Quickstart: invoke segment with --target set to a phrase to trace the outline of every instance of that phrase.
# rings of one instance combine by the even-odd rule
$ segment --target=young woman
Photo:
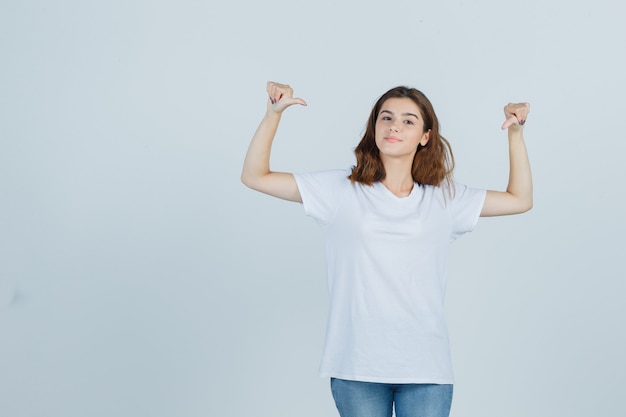
[[[532,185],[530,168],[523,136],[523,126],[529,112],[529,103],[506,104],[503,129],[508,129],[510,168],[508,188],[504,192],[476,189],[452,181],[453,157],[448,141],[440,135],[437,117],[429,100],[419,90],[398,86],[382,95],[372,109],[363,138],[355,150],[357,164],[354,168],[299,174],[272,171],[269,164],[271,147],[283,110],[294,104],[307,105],[303,99],[294,97],[289,85],[267,82],[269,96],[266,113],[251,141],[242,171],[242,182],[251,188],[286,200],[303,203],[304,210],[325,229],[328,260],[329,312],[325,346],[319,375],[331,378],[331,390],[341,417],[390,417],[395,406],[396,417],[444,417],[449,415],[453,381],[443,301],[449,245],[456,238],[474,228],[479,216],[507,215],[525,212],[532,207]]]

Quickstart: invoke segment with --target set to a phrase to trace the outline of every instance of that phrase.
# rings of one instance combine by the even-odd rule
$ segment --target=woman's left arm
[[[510,164],[508,188],[503,192],[488,190],[480,216],[495,216],[516,214],[526,212],[532,208],[533,202],[532,177],[528,155],[523,136],[523,130],[530,108],[529,103],[509,103],[504,109],[506,120],[501,129],[508,129],[509,151],[509,158]]]

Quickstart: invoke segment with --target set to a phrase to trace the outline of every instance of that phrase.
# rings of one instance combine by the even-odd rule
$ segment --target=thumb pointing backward
[[[293,98],[289,101],[292,101],[288,104],[299,104],[305,106],[307,106],[307,103],[301,98]]]
[[[513,115],[504,122],[501,128],[504,130],[516,123],[519,123],[518,119]]]

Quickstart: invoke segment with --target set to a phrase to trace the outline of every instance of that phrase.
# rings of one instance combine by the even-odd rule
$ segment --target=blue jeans
[[[353,381],[331,378],[331,388],[334,400],[341,417],[391,417],[394,405],[396,417],[448,417],[451,406],[453,390],[453,385],[423,384],[394,384]]]

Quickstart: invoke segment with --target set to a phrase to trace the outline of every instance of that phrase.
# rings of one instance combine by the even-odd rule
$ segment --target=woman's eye
[[[405,124],[409,124],[412,125],[415,123],[411,120],[405,120],[405,122],[404,120]]]
[[[381,120],[387,121],[392,119],[388,116],[383,116]]]

